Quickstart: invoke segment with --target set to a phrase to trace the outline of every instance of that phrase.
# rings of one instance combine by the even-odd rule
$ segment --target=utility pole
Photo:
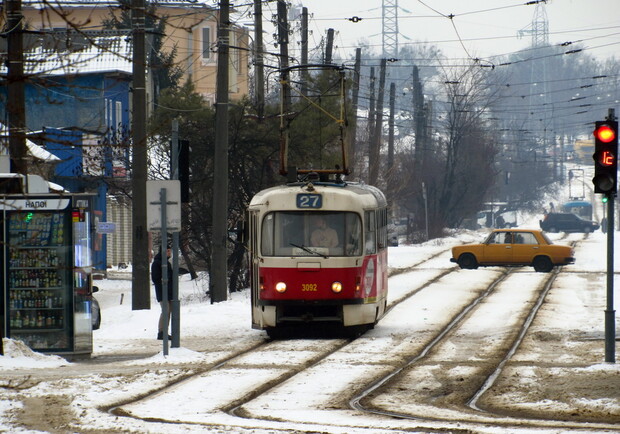
[[[285,0],[278,0],[277,7],[278,37],[278,42],[280,49],[280,62],[281,78],[284,83],[283,90],[283,103],[285,116],[290,112],[291,100],[291,96],[288,66],[289,68],[288,37],[288,33],[289,29],[287,17],[287,8]]]
[[[413,174],[419,174],[422,165],[423,157],[423,152],[425,140],[424,125],[424,100],[421,82],[420,81],[418,67],[414,65],[412,73],[413,74],[412,93],[413,101],[414,121],[415,143],[414,154],[413,152],[414,159]]]
[[[369,165],[369,184],[377,186],[380,164],[380,152],[382,137],[383,111],[383,105],[385,89],[386,63],[386,59],[382,58],[380,66],[380,75],[377,99],[377,104],[374,133],[370,143],[371,148],[369,154],[370,154]]]
[[[327,40],[325,52],[325,64],[331,64],[332,62],[333,41],[334,39],[334,30],[333,28],[329,28],[327,34]]]
[[[228,73],[229,65],[229,0],[221,0],[220,5],[220,15],[218,32],[217,86],[216,99],[216,129],[215,138],[213,204],[212,215],[213,222],[212,247],[210,274],[210,283],[211,303],[226,301],[228,296],[227,277],[227,269],[228,251],[227,247],[228,229],[227,219],[228,213],[228,129],[229,77]]]
[[[9,142],[9,154],[11,162],[10,171],[14,173],[27,174],[26,153],[26,125],[24,93],[23,52],[23,20],[21,0],[6,0],[6,6],[8,34],[7,47],[8,54],[7,73],[8,99],[7,103]]]
[[[9,171],[15,173],[27,174],[25,134],[26,130],[25,117],[24,90],[23,61],[23,41],[22,37],[23,21],[21,0],[6,0],[6,7],[8,32],[7,49],[8,53],[7,64],[7,76],[8,98],[7,104],[10,166]],[[2,340],[4,336],[4,324],[0,324],[0,355],[4,355]],[[6,297],[5,290],[5,284],[1,286],[0,297]],[[4,321],[4,314],[0,315]]]
[[[255,35],[255,65],[256,69],[255,74],[255,85],[257,113],[260,120],[264,117],[265,92],[264,81],[264,51],[262,31],[263,31],[262,22],[262,0],[254,0],[254,13]]]
[[[387,167],[387,181],[388,203],[388,207],[391,211],[395,192],[394,183],[394,140],[395,118],[395,83],[391,82],[390,87],[389,112],[388,127],[388,144]]]
[[[277,20],[278,42],[280,49],[280,57],[279,61],[280,71],[281,93],[280,151],[280,174],[284,175],[288,173],[287,163],[288,159],[288,150],[289,134],[288,129],[290,120],[291,96],[289,64],[288,45],[288,32],[287,9],[285,0],[278,0],[277,7]]]
[[[607,246],[607,268],[606,291],[605,330],[605,361],[611,363],[615,363],[615,325],[614,292],[614,242],[615,220],[614,203],[616,199],[615,191],[612,193],[608,193],[607,210],[608,219]],[[616,121],[615,109],[609,107],[607,121]]]
[[[174,348],[180,348],[180,309],[178,277],[179,273],[179,230],[172,233],[172,273],[173,294],[171,304],[171,325],[172,341],[171,346]],[[179,163],[180,150],[179,133],[179,128],[178,119],[174,118],[172,122],[171,143],[171,162],[170,167],[171,173],[170,180],[180,180]],[[166,257],[164,250],[164,245],[162,239],[162,259]],[[168,261],[162,260],[162,267]],[[162,218],[162,225],[167,224]],[[163,289],[168,286],[162,284]],[[166,207],[162,202],[162,208]],[[165,302],[162,306],[166,306]],[[164,276],[163,269],[162,276]]]
[[[132,140],[133,148],[132,171],[132,265],[133,269],[132,278],[132,310],[150,309],[149,247],[148,243],[146,193],[147,167],[146,118],[145,47],[145,0],[131,0],[131,13],[133,32],[133,83],[132,106]]]
[[[356,135],[357,131],[357,116],[359,96],[360,71],[361,65],[361,48],[356,48],[353,83],[352,88],[352,104],[351,115],[352,117],[350,125],[351,129],[350,135],[351,139],[351,147],[350,166],[351,170],[350,175],[355,174],[357,143]]]
[[[301,32],[301,65],[308,65],[308,11],[307,7],[302,7]],[[308,71],[306,67],[301,70],[301,91],[302,95],[307,96],[308,94]]]
[[[375,67],[374,66],[370,68],[370,80],[369,93],[370,97],[369,106],[367,128],[368,129],[367,146],[365,146],[365,152],[367,155],[370,162],[371,152],[372,147],[371,143],[374,136],[375,119],[376,113],[375,107],[376,107],[375,83],[376,81]]]

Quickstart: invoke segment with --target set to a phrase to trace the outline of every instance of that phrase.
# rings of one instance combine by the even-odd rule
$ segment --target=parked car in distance
[[[572,213],[549,213],[539,223],[542,230],[552,233],[559,232],[578,232],[589,233],[597,230],[600,226],[597,222],[584,219]]]
[[[509,228],[517,226],[517,210],[505,208],[495,212],[489,210],[477,212],[477,223],[479,228]]]
[[[554,267],[575,263],[574,250],[571,246],[555,245],[542,230],[534,229],[496,229],[491,232],[483,243],[458,246],[453,247],[450,261],[456,263],[463,269],[475,269],[481,266],[533,266],[536,272],[550,272]]]

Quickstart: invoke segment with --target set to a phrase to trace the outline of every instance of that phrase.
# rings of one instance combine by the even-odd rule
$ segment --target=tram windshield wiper
[[[322,257],[326,259],[330,258],[329,257],[328,255],[325,255],[319,252],[312,250],[306,246],[294,244],[295,243],[290,243],[291,246],[299,248],[311,254],[317,255]]]

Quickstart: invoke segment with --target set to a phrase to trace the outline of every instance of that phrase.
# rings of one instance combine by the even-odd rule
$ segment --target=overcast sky
[[[292,5],[303,4],[309,11],[310,47],[317,46],[328,28],[335,28],[335,57],[349,58],[360,40],[365,39],[377,52],[381,52],[382,40],[382,5],[393,1],[398,3],[398,46],[409,43],[427,42],[440,48],[447,57],[454,58],[474,57],[483,58],[505,54],[528,47],[532,41],[531,29],[537,9],[537,5],[526,5],[528,0],[325,0],[291,0]],[[581,41],[590,54],[598,58],[620,57],[620,0],[551,0],[538,6],[539,12],[545,12],[548,20],[550,44]],[[277,7],[274,1],[263,3],[263,11],[265,19],[276,13]],[[347,19],[354,17],[362,18],[357,24]]]

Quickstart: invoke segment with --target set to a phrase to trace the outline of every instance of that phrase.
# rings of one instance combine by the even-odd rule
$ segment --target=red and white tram
[[[254,196],[248,208],[248,241],[251,282],[252,328],[265,330],[272,337],[297,326],[305,330],[322,325],[333,325],[355,335],[364,330],[373,327],[386,311],[387,297],[387,205],[385,197],[380,190],[372,186],[338,180],[321,182],[317,174],[310,174],[308,178],[316,175],[312,181],[296,182],[263,190]],[[317,237],[317,230],[329,236]]]

